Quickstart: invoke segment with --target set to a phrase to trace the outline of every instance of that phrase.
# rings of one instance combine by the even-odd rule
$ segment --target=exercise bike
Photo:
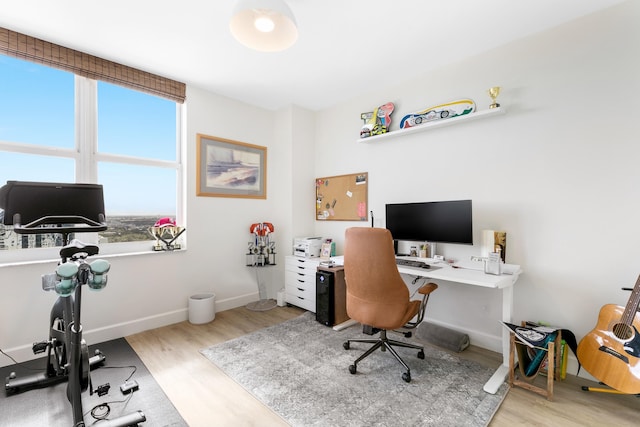
[[[46,353],[46,366],[43,372],[19,378],[13,373],[6,379],[5,389],[8,394],[49,386],[67,380],[67,396],[72,408],[74,427],[85,427],[82,400],[82,394],[91,385],[90,374],[91,368],[102,364],[106,359],[103,353],[98,350],[90,357],[87,344],[82,337],[81,308],[82,287],[86,285],[93,290],[101,290],[106,286],[110,263],[103,259],[87,260],[98,253],[100,248],[75,240],[69,241],[71,235],[79,233],[106,231],[102,190],[102,186],[90,184],[58,184],[10,181],[0,189],[0,208],[4,209],[4,225],[12,225],[17,234],[61,234],[60,261],[55,272],[42,277],[42,290],[55,292],[59,295],[51,310],[49,325],[49,339],[32,345],[34,354]],[[147,420],[141,410],[126,415],[101,422],[100,426],[135,426]],[[77,210],[80,214],[68,215],[69,210]]]

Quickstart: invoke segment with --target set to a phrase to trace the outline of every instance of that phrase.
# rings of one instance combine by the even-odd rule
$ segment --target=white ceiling
[[[408,79],[434,69],[619,3],[624,0],[287,0],[298,22],[299,39],[287,52],[265,53],[252,51],[236,42],[229,33],[228,22],[235,0],[112,0],[108,1],[82,0],[0,0],[0,26],[114,61],[191,84],[228,97],[273,110],[292,104],[314,110],[324,109],[377,87]]]

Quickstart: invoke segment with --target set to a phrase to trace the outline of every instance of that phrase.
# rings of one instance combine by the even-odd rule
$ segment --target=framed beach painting
[[[266,199],[266,167],[267,153],[265,147],[207,135],[197,134],[197,196],[222,197],[233,197]]]

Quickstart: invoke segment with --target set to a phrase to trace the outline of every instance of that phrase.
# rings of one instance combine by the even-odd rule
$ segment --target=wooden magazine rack
[[[557,334],[554,340],[549,342],[547,348],[535,347],[536,350],[541,350],[546,352],[546,354],[533,374],[525,375],[525,368],[530,361],[528,353],[528,346],[520,341],[513,332],[510,339],[509,372],[509,385],[523,388],[544,396],[549,400],[553,400],[553,392],[554,380],[560,380],[561,350],[561,334],[558,329]],[[546,387],[541,387],[533,384],[539,374],[546,371]],[[516,371],[515,362],[515,358],[517,354],[518,366]],[[555,357],[549,357],[549,355],[555,355]]]

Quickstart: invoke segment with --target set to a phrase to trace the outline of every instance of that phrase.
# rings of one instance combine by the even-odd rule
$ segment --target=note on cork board
[[[368,172],[320,178],[315,180],[316,190],[316,220],[329,221],[368,221]]]

